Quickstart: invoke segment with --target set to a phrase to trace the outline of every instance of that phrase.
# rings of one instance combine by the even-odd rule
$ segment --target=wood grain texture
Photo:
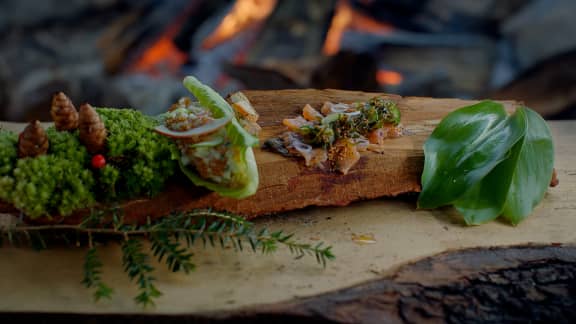
[[[537,246],[526,245],[517,247],[479,248],[443,253],[403,266],[393,275],[339,291],[303,299],[293,302],[253,308],[227,314],[210,314],[205,317],[216,322],[232,322],[269,323],[281,321],[288,322],[350,323],[420,323],[424,322],[451,323],[472,323],[539,322],[572,323],[576,320],[576,246],[549,245]]]
[[[470,100],[411,97],[401,97],[397,95],[354,91],[305,89],[298,90],[243,91],[260,115],[259,123],[262,127],[260,143],[283,131],[282,120],[300,115],[305,103],[318,108],[326,101],[348,103],[368,100],[375,96],[385,96],[396,102],[402,114],[402,122],[409,134],[403,137],[387,140],[385,153],[363,152],[359,163],[345,175],[306,168],[301,160],[284,157],[278,154],[254,148],[260,176],[260,185],[256,194],[243,200],[221,197],[215,193],[199,188],[192,187],[186,180],[171,183],[163,193],[151,199],[133,200],[122,205],[126,222],[142,222],[148,217],[155,218],[173,212],[204,208],[232,212],[250,218],[304,208],[310,206],[345,206],[355,201],[396,196],[420,191],[420,180],[424,159],[422,145],[439,120],[455,109],[479,102]],[[65,218],[55,217],[53,221],[61,221],[65,223],[77,223],[86,211]],[[508,111],[513,111],[517,103],[513,101],[502,101]],[[10,211],[10,206],[0,206],[0,212]]]
[[[389,276],[333,292],[283,303],[256,306],[234,311],[187,314],[178,314],[170,316],[135,314],[90,314],[89,323],[118,323],[304,323],[517,323],[529,322],[548,323],[574,323],[576,319],[576,245],[529,245],[493,248],[475,248],[458,251],[449,251],[405,265]],[[89,321],[86,314],[64,313],[0,313],[0,322],[31,320],[35,322],[52,323]]]
[[[403,323],[424,315],[432,322],[508,322],[575,323],[573,312],[575,259],[569,256],[576,243],[576,200],[574,194],[576,190],[576,121],[551,121],[550,125],[556,147],[555,158],[560,184],[548,190],[543,200],[529,217],[516,227],[497,221],[478,226],[466,227],[453,207],[418,211],[414,195],[395,199],[378,199],[351,204],[345,208],[311,208],[253,220],[256,225],[295,234],[297,240],[313,244],[322,241],[332,246],[336,259],[323,269],[311,259],[294,260],[288,251],[281,249],[275,254],[264,256],[247,251],[239,253],[231,249],[203,248],[200,242],[191,249],[197,269],[191,274],[175,273],[155,262],[157,285],[164,294],[153,309],[142,309],[133,302],[136,290],[123,271],[120,246],[113,244],[98,246],[103,265],[103,280],[116,289],[112,301],[94,303],[90,292],[81,283],[86,249],[50,247],[40,253],[27,248],[1,247],[0,288],[0,323],[17,323],[26,318],[42,323],[144,323],[190,323],[237,322],[260,323],[345,322],[354,316],[364,319],[396,319],[401,315]],[[354,240],[354,235],[373,234],[374,243],[360,244]],[[494,312],[501,318],[492,321]],[[512,247],[517,252],[504,251]],[[279,314],[281,307],[288,311]],[[419,323],[427,320],[412,320]]]

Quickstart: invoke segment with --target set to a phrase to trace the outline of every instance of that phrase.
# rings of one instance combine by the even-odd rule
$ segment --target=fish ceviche
[[[162,123],[154,129],[157,133],[173,139],[180,151],[179,163],[182,171],[194,184],[205,187],[223,196],[241,199],[254,194],[258,186],[258,171],[252,147],[258,144],[257,136],[260,128],[257,123],[258,115],[246,97],[239,93],[229,99],[233,102],[228,103],[211,89],[201,83],[193,77],[188,77],[184,80],[184,84],[194,95],[199,102],[192,101],[189,97],[181,98],[178,102],[172,105],[162,117]]]
[[[284,119],[282,123],[287,129],[279,136],[267,140],[263,147],[286,156],[303,158],[307,167],[347,174],[360,159],[360,152],[371,151],[381,153],[385,150],[384,144],[386,139],[402,137],[405,133],[405,129],[400,122],[401,114],[394,101],[383,97],[375,97],[366,102],[356,102],[351,104],[326,102],[318,110],[307,103],[303,108],[301,116]]]

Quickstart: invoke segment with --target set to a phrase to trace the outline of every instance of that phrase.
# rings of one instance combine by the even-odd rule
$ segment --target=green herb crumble
[[[106,166],[100,169],[93,168],[90,163],[91,157],[79,139],[77,130],[70,132],[57,131],[52,125],[46,131],[50,145],[48,154],[33,158],[29,157],[17,159],[18,134],[5,130],[0,130],[0,200],[12,204],[30,218],[55,215],[67,216],[78,209],[91,207],[98,203],[109,203],[139,197],[151,197],[162,191],[167,180],[174,175],[177,170],[178,149],[172,141],[155,133],[153,129],[157,124],[156,120],[134,109],[95,108],[107,128],[106,149],[103,153],[106,158]]]

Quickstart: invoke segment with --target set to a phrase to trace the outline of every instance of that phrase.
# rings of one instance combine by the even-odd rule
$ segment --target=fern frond
[[[154,283],[155,279],[152,275],[154,268],[149,263],[149,256],[143,252],[143,248],[142,244],[139,240],[132,238],[127,238],[122,244],[122,261],[124,270],[128,275],[131,281],[135,281],[138,285],[139,293],[135,298],[136,303],[142,305],[143,307],[154,306],[154,299],[159,297],[163,294],[155,287]]]
[[[39,232],[35,231],[30,231],[32,232],[25,232],[28,233],[28,238],[31,245],[34,250],[39,251],[43,250],[47,248],[47,245],[43,237]]]
[[[299,259],[307,255],[314,255],[318,263],[325,267],[327,263],[327,261],[335,259],[331,246],[323,247],[323,241],[313,246],[311,244],[299,243],[292,240],[293,234],[285,234],[281,231],[277,231],[267,236],[262,234],[258,238],[263,244],[274,249],[280,244],[287,246],[292,254],[294,254],[296,259]],[[261,233],[265,235],[265,232]]]
[[[181,246],[181,244],[176,237],[171,238],[169,234],[164,232],[160,232],[151,236],[152,247],[151,248],[153,255],[157,257],[159,262],[162,262],[165,255],[168,268],[173,272],[177,272],[181,270],[187,274],[194,270],[195,266],[191,261],[193,254],[187,251],[187,249]]]
[[[120,213],[119,213],[117,209],[114,209],[112,212],[112,220],[114,229],[118,231],[125,225],[124,220],[124,214]]]
[[[95,227],[101,224],[104,220],[105,213],[102,211],[91,209],[89,215],[82,220],[78,226],[81,228],[86,228]]]
[[[78,225],[59,224],[50,226],[18,226],[14,228],[0,228],[0,245],[8,243],[15,246],[23,241],[37,248],[47,248],[43,234],[47,232],[73,246],[83,246],[88,235],[89,250],[85,256],[83,285],[94,290],[94,300],[111,297],[113,290],[101,281],[102,262],[98,257],[96,249],[92,244],[92,235],[96,235],[103,240],[105,236],[112,238],[125,237],[121,244],[123,270],[133,282],[137,285],[139,292],[134,299],[137,303],[145,307],[154,305],[154,300],[163,294],[155,286],[154,269],[150,263],[150,257],[145,251],[142,240],[151,241],[150,252],[161,263],[165,263],[172,272],[181,271],[189,273],[195,269],[192,259],[193,254],[188,250],[201,240],[204,246],[220,247],[225,249],[232,248],[236,251],[243,251],[247,245],[256,253],[269,254],[274,253],[279,247],[284,246],[298,259],[307,256],[315,257],[325,268],[327,261],[335,259],[330,246],[326,247],[321,243],[313,245],[296,241],[293,234],[280,231],[271,232],[265,227],[257,229],[254,224],[237,215],[209,210],[197,210],[190,212],[168,215],[153,221],[148,217],[146,224],[124,224],[124,216],[114,208],[111,215],[109,210],[105,213],[94,212]]]
[[[84,277],[81,283],[87,288],[96,288],[93,294],[95,301],[99,301],[100,299],[105,298],[110,299],[113,293],[113,289],[108,286],[102,282],[101,275],[101,269],[103,265],[101,261],[98,257],[96,247],[91,247],[88,251],[85,257],[84,268]]]

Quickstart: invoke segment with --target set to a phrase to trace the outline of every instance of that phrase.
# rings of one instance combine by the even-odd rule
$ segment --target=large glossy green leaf
[[[462,196],[452,204],[459,211],[468,225],[478,225],[495,219],[502,213],[512,181],[514,173],[523,144],[523,140],[519,140],[512,148],[506,159],[500,163],[482,179]],[[524,110],[518,109],[511,118],[517,118],[526,123],[526,115]]]
[[[483,101],[477,104],[461,108],[447,115],[435,129],[424,144],[425,164],[421,180],[422,184],[422,189],[418,199],[418,208],[435,208],[453,203],[467,191],[475,185],[498,165],[508,157],[510,150],[522,137],[526,131],[525,122],[522,118],[513,118],[509,117],[501,104],[491,101]]]
[[[513,176],[512,183],[508,192],[506,203],[503,210],[503,217],[513,224],[517,224],[530,214],[536,206],[542,200],[549,185],[553,169],[554,161],[554,147],[552,137],[550,131],[546,122],[539,114],[528,108],[523,107],[527,117],[527,130]]]

